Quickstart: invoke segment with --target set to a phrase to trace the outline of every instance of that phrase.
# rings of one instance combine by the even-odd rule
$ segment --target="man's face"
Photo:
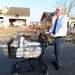
[[[61,8],[57,8],[55,12],[56,16],[58,16],[62,15],[62,9]]]

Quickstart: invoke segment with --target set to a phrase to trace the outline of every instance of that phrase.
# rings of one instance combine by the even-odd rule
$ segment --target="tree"
[[[64,14],[66,14],[68,16],[74,16],[74,14],[75,10],[74,12],[75,6],[75,0],[56,0],[57,4],[55,5],[59,5],[62,6],[64,10]]]

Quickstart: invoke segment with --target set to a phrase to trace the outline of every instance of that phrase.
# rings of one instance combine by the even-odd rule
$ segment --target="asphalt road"
[[[69,43],[70,44],[66,44],[64,47],[63,58],[64,63],[63,61],[63,68],[58,70],[58,71],[55,70],[53,65],[52,64],[53,59],[54,61],[54,55],[53,46],[49,46],[45,49],[45,53],[43,57],[43,59],[47,65],[48,66],[48,70],[49,74],[47,75],[75,75],[75,44]],[[14,59],[10,59],[8,56],[8,50],[6,45],[0,45],[0,75],[11,75],[11,72],[13,64],[16,60]],[[38,75],[44,75],[39,71],[35,71],[35,68],[34,70],[30,72],[26,72],[22,74],[15,74],[18,75],[35,75],[33,74]],[[29,66],[27,66],[28,64],[27,63],[23,63],[22,66],[25,67],[24,65],[26,65],[27,68],[24,68],[27,69],[28,68],[29,70]],[[35,64],[32,60],[33,65],[35,65]],[[39,66],[40,65],[36,66],[39,67]]]

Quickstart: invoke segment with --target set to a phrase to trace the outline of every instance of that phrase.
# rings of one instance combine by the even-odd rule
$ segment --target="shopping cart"
[[[41,64],[42,66],[42,70],[41,71],[44,75],[48,73],[47,70],[47,66],[45,62],[43,60],[43,56],[45,51],[45,47],[38,41],[32,41],[27,38],[30,36],[20,35],[17,39],[17,36],[14,40],[13,38],[13,41],[9,41],[7,45],[8,45],[9,57],[10,58],[14,58],[15,59],[16,57],[17,61],[15,62],[14,63],[13,68],[11,72],[13,73],[11,74],[15,73],[24,72],[26,71],[27,72],[35,70],[33,65],[32,62],[34,60],[38,62],[40,67]],[[20,65],[19,64],[23,62],[24,63],[27,61],[29,63],[30,67],[30,69],[25,70],[26,68],[22,71]],[[39,70],[40,72],[40,69]]]

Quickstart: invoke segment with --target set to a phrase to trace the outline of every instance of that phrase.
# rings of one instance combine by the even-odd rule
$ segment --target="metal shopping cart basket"
[[[21,36],[17,39],[13,39],[13,41],[9,42],[8,45],[9,56],[10,58],[14,58],[15,59],[16,57],[17,61],[15,61],[13,66],[12,73],[15,73],[13,72],[18,73],[16,72],[20,73],[18,72],[23,72],[27,71],[25,72],[29,71],[27,72],[35,70],[35,68],[32,63],[33,60],[34,62],[34,60],[38,62],[39,66],[43,67],[42,68],[41,72],[44,74],[47,74],[47,66],[45,62],[43,60],[43,56],[45,51],[43,46],[42,46],[40,42],[36,41],[31,41],[26,38],[26,36]],[[22,68],[20,65],[21,62],[22,64],[27,62],[26,61],[29,63],[30,67],[31,68],[26,70],[26,68],[22,69],[24,70],[22,71],[21,67]],[[40,72],[41,67],[39,70]],[[24,68],[24,65],[23,66]]]

